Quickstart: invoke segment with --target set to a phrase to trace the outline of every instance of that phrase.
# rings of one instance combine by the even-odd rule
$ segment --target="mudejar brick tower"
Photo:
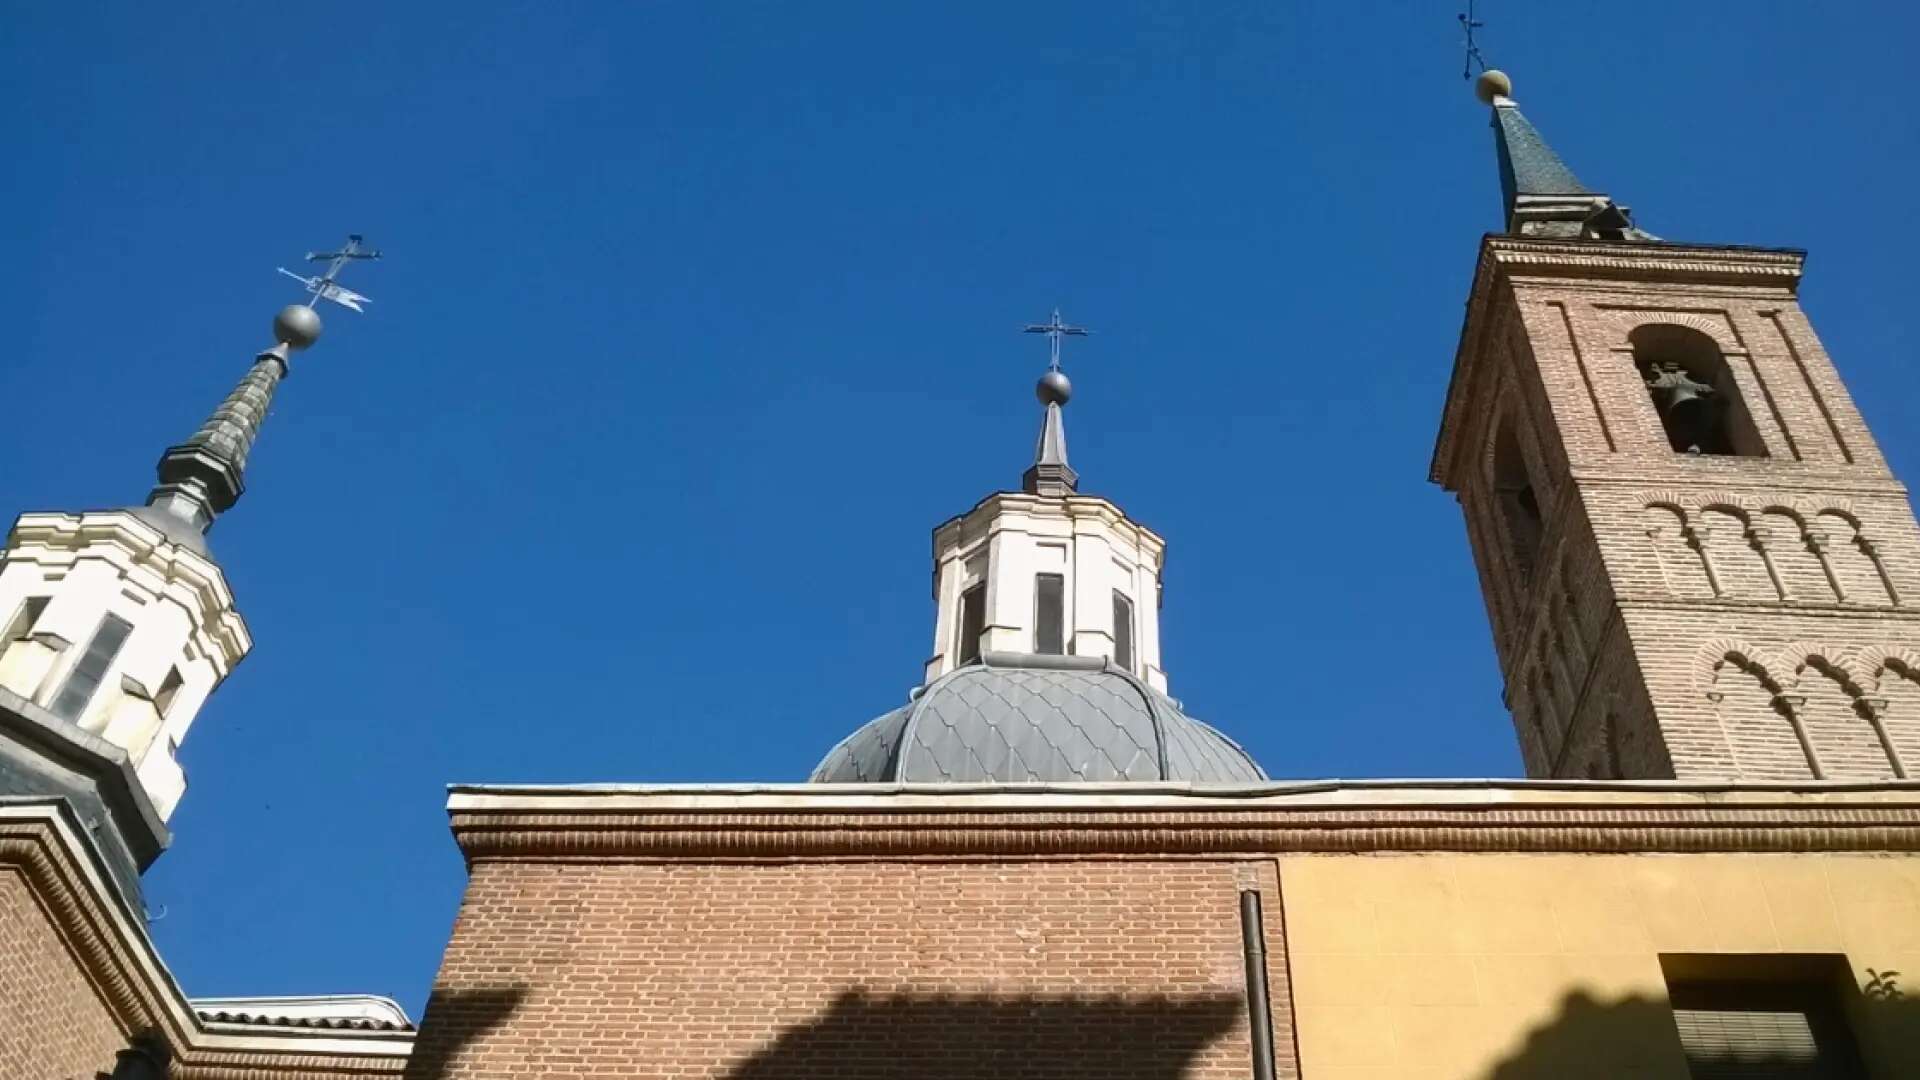
[[[1534,777],[1769,780],[1909,778],[1920,769],[1920,538],[1909,503],[1797,301],[1802,252],[1671,243],[1646,234],[1607,195],[1584,188],[1520,113],[1502,76],[1491,72],[1480,88],[1493,110],[1508,229],[1483,241],[1431,474],[1461,501],[1528,773]]]

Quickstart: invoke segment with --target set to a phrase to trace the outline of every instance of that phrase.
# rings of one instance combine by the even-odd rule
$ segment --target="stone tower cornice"
[[[208,557],[183,544],[170,541],[163,531],[142,520],[135,511],[112,510],[75,513],[36,512],[19,515],[7,540],[8,559],[39,563],[48,568],[67,567],[84,558],[108,561],[128,582],[142,586],[156,599],[180,605],[191,616],[195,643],[217,663],[223,677],[252,649],[253,641],[245,620],[235,607],[233,594],[220,567]]]

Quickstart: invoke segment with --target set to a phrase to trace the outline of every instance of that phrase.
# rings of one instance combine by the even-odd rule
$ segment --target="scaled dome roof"
[[[1173,700],[1099,658],[988,653],[980,661],[937,678],[904,706],[867,723],[831,750],[811,774],[810,782],[933,783],[1114,782],[1260,783],[1268,777],[1244,750],[1213,728],[1184,714]]]

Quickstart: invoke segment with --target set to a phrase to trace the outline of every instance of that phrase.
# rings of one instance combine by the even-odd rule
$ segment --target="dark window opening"
[[[1035,653],[1047,655],[1062,655],[1065,651],[1064,610],[1064,575],[1047,573],[1037,575],[1035,582]]]
[[[985,630],[985,583],[977,584],[963,592],[960,599],[959,639],[956,645],[957,665],[964,665],[977,661],[981,655],[980,640]]]
[[[1717,344],[1707,335],[1690,328],[1666,324],[1653,324],[1636,328],[1629,336],[1636,366],[1649,393],[1671,447],[1675,452],[1699,455],[1764,457],[1768,455],[1732,375],[1732,370]]]
[[[1783,954],[1729,955],[1662,955],[1661,959],[1677,1029],[1691,1076],[1698,1080],[1862,1080],[1866,1075],[1848,1020],[1849,1005],[1861,999],[1844,956]]]
[[[1114,662],[1118,667],[1130,671],[1134,669],[1134,609],[1132,601],[1123,593],[1115,591],[1113,597]]]
[[[1494,495],[1506,533],[1512,560],[1525,581],[1531,581],[1544,530],[1542,513],[1535,487],[1514,433],[1513,421],[1509,418],[1501,423],[1495,439],[1493,462],[1493,483]]]
[[[105,617],[67,678],[66,683],[49,708],[54,715],[68,721],[77,720],[95,694],[130,633],[132,625],[117,616],[109,614]]]
[[[33,597],[25,600],[7,625],[4,636],[0,638],[0,646],[16,641],[25,640],[29,635],[32,628],[46,608],[49,597]]]
[[[183,680],[178,666],[170,668],[153,700],[157,712],[163,717],[168,713],[183,684]]]

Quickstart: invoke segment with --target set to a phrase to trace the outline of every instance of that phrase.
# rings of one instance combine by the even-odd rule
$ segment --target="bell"
[[[1712,387],[1694,380],[1681,365],[1671,362],[1655,365],[1649,373],[1647,384],[1654,397],[1675,449],[1692,453],[1700,453],[1711,438],[1715,425],[1715,404]]]
[[[1705,417],[1709,411],[1709,402],[1705,394],[1711,393],[1711,389],[1682,376],[1680,380],[1672,381],[1663,388],[1665,410],[1676,422],[1691,426],[1690,419],[1694,417]]]

